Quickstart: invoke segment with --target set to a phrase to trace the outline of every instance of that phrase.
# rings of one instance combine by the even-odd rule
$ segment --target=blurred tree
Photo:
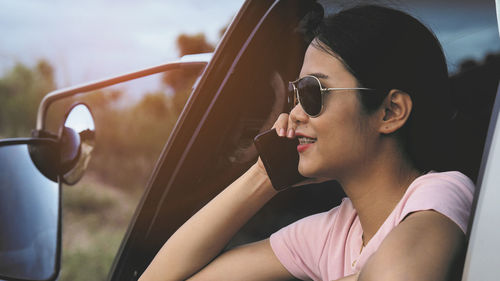
[[[166,97],[163,93],[147,93],[138,104],[134,109],[135,115],[139,115],[145,113],[159,119],[167,117],[168,111],[167,105],[168,101]],[[137,114],[137,110],[138,112],[140,114]]]
[[[227,25],[225,26],[219,30],[219,37],[222,38],[227,30],[229,26],[230,25]]]
[[[183,69],[176,71],[172,71],[165,74],[162,79],[165,84],[172,89],[173,93],[172,104],[172,108],[178,115],[181,112],[191,92],[191,87],[197,78],[201,73],[201,69],[197,70],[193,69],[187,70]],[[191,54],[205,53],[214,51],[214,46],[206,41],[205,35],[201,34],[190,35],[182,34],[177,37],[177,45],[180,56]]]
[[[206,41],[205,35],[201,33],[193,35],[180,34],[177,39],[177,44],[179,51],[179,55],[182,56],[189,54],[205,53],[209,52],[213,52],[214,46]]]
[[[55,89],[54,74],[53,67],[45,60],[39,60],[32,69],[22,63],[18,63],[0,79],[0,135],[7,137],[28,136],[35,125],[37,108],[44,95]]]

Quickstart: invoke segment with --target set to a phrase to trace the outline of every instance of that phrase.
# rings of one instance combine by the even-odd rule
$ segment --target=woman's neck
[[[421,173],[408,161],[403,157],[397,156],[392,153],[380,153],[378,159],[373,159],[370,163],[366,163],[354,176],[354,173],[349,177],[339,180],[345,192],[351,201],[358,214],[363,231],[363,242],[365,246],[375,234],[405,193],[408,187]]]

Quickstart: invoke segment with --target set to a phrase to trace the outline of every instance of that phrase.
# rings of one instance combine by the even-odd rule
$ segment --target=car
[[[160,73],[181,70],[185,73],[200,73],[155,165],[109,273],[109,280],[137,280],[163,244],[187,219],[255,162],[258,155],[253,143],[253,138],[270,127],[279,114],[288,109],[287,81],[294,81],[299,72],[306,46],[299,29],[300,23],[317,2],[310,0],[283,0],[270,1],[246,0],[212,54],[190,55],[176,61],[118,76],[51,92],[42,101],[38,111],[36,127],[31,137],[0,140],[0,221],[4,227],[0,231],[0,280],[57,280],[61,265],[61,198],[62,184],[74,185],[83,175],[98,141],[92,103],[79,97],[86,93],[99,94],[100,89]],[[497,280],[500,273],[496,266],[495,253],[500,252],[500,228],[495,226],[500,217],[500,192],[497,187],[500,183],[500,130],[499,113],[500,41],[494,1],[411,1],[390,4],[414,14],[436,32],[443,45],[451,75],[450,82],[455,95],[455,104],[458,109],[451,132],[456,142],[450,145],[453,152],[450,165],[468,175],[477,185],[467,238],[468,246],[463,269],[463,280]],[[227,248],[265,238],[278,229],[304,216],[329,209],[338,204],[345,195],[337,183],[329,182],[281,192],[249,221],[228,244]],[[336,1],[328,13],[349,5],[349,1]],[[48,113],[60,101],[66,101],[55,116],[50,117]],[[463,15],[470,17],[470,21],[464,20]]]

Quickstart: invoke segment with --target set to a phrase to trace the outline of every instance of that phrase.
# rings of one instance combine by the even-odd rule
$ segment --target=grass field
[[[63,191],[63,232],[62,267],[60,281],[71,281],[106,280],[112,263],[141,194],[133,194],[102,183],[90,175],[86,175],[82,181],[75,186],[64,186]]]

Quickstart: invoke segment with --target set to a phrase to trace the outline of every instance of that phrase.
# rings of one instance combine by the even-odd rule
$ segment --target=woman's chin
[[[321,179],[328,180],[332,180],[336,179],[335,173],[334,173],[330,170],[326,170],[321,168],[316,165],[310,165],[304,161],[303,162],[299,162],[298,169],[299,173],[303,176],[309,178]]]
[[[311,178],[315,178],[316,176],[313,169],[310,168],[310,165],[309,167],[305,165],[300,165],[300,163],[299,162],[298,170],[301,175],[305,177]]]

